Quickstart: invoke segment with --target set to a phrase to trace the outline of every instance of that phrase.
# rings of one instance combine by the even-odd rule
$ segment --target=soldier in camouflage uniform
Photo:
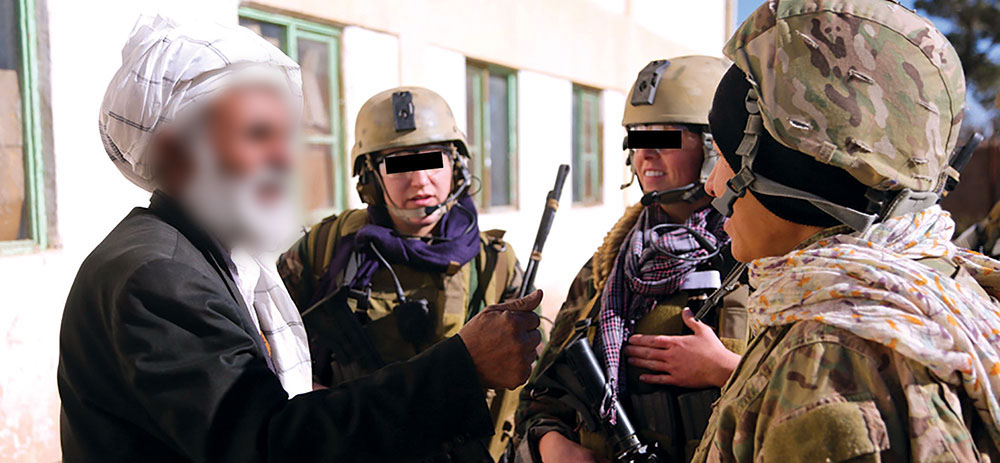
[[[685,224],[697,228],[720,248],[727,242],[720,215],[710,207],[702,185],[717,158],[706,123],[715,86],[730,64],[724,59],[705,56],[688,56],[651,62],[639,75],[625,108],[623,125],[627,130],[628,165],[646,196],[643,202],[629,207],[594,255],[578,272],[551,332],[551,340],[534,374],[557,357],[579,320],[592,321],[588,334],[605,368],[621,371],[622,384],[620,398],[646,443],[658,442],[663,453],[673,459],[689,458],[702,432],[693,430],[694,440],[685,439],[685,425],[693,428],[699,425],[682,422],[675,396],[688,388],[719,387],[728,377],[745,343],[746,315],[739,293],[726,300],[720,316],[711,326],[692,320],[690,312],[682,313],[701,276],[726,274],[718,264],[688,265],[681,259],[654,252],[640,237],[665,224]],[[574,409],[559,401],[532,393],[539,378],[533,376],[522,393],[517,419],[518,461],[594,461],[612,457],[607,435],[582,430]],[[605,319],[616,317],[610,302],[616,294],[642,308],[621,318],[625,333],[612,339],[614,326]],[[672,243],[672,252],[694,260],[706,257],[701,247],[691,245],[682,232],[671,235],[684,243]],[[624,270],[632,266],[631,249],[641,249],[648,260],[634,259],[639,271]],[[704,421],[710,413],[710,398],[700,412]],[[691,336],[680,336],[686,325],[696,333]],[[676,286],[657,284],[675,277]],[[633,282],[615,286],[626,277]]]
[[[1000,224],[1000,202],[997,202],[991,209],[987,216],[980,221],[974,224],[961,233],[954,241],[956,245],[975,251],[980,252],[995,258],[1000,256]]]
[[[731,217],[727,224],[735,258],[750,263],[748,311],[753,339],[722,393],[693,462],[951,462],[998,461],[1000,378],[1000,304],[1000,262],[950,244],[954,221],[935,204],[946,180],[957,175],[947,162],[957,142],[963,111],[965,87],[961,64],[951,45],[930,22],[894,2],[882,0],[770,0],[753,13],[724,48],[735,64],[720,83],[709,120],[724,162],[718,162],[706,186],[715,206]]]
[[[468,191],[471,180],[465,135],[459,129],[448,105],[437,93],[420,87],[401,87],[379,93],[368,100],[358,113],[352,158],[359,194],[368,207],[326,217],[279,258],[278,269],[296,304],[302,309],[342,288],[349,291],[348,303],[364,324],[364,329],[384,363],[407,360],[438,342],[455,335],[468,320],[485,307],[502,301],[517,293],[523,274],[513,249],[503,239],[503,230],[479,231],[476,210]],[[328,387],[364,375],[353,360],[314,343],[311,347],[315,381]],[[498,457],[512,431],[517,391],[487,391],[495,432],[489,448],[493,458]]]

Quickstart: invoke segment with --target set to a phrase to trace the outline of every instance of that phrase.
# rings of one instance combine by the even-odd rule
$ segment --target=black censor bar
[[[393,174],[424,170],[443,168],[443,153],[438,151],[431,152],[392,156],[387,157],[384,159],[386,174]]]
[[[682,148],[682,130],[639,130],[635,131],[629,130],[625,142],[625,149],[678,149]]]

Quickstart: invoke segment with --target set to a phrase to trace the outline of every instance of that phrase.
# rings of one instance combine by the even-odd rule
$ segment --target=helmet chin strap
[[[722,195],[712,201],[712,205],[724,215],[728,217],[732,215],[734,203],[749,190],[761,194],[802,200],[806,201],[835,219],[857,231],[865,231],[878,220],[915,212],[934,205],[939,197],[936,191],[920,192],[907,189],[889,192],[869,189],[869,195],[886,196],[875,202],[870,198],[869,212],[863,212],[831,202],[817,195],[781,184],[753,172],[753,163],[758,152],[759,136],[764,127],[756,91],[752,87],[748,92],[745,103],[749,116],[742,141],[736,151],[741,160],[740,170],[726,183],[726,188]]]

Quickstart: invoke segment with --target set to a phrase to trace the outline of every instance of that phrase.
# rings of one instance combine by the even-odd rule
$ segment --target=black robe
[[[135,208],[83,262],[67,299],[60,335],[60,358],[57,377],[62,404],[61,439],[65,462],[147,462],[172,461],[239,462],[379,461],[421,458],[492,433],[490,415],[474,365],[462,341],[456,335],[407,362],[390,365],[371,376],[327,390],[315,391],[289,399],[271,368],[265,347],[228,269],[226,256],[212,240],[189,221],[173,201],[161,193],[154,194],[149,208]]]

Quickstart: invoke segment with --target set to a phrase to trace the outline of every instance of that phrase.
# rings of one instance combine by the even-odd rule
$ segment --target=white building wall
[[[688,53],[721,56],[721,48],[726,37],[729,19],[726,0],[700,0],[696,1],[680,0],[630,0],[630,15],[633,20],[655,34],[666,39],[678,41],[689,49]],[[714,21],[704,21],[699,18],[718,18]]]

